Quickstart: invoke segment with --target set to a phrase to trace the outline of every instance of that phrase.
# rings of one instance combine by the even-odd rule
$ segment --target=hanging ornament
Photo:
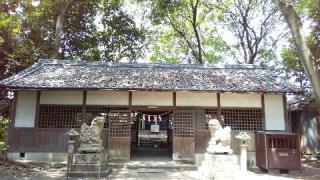
[[[150,115],[148,115],[148,116],[148,120],[150,123],[151,119]]]
[[[162,121],[161,115],[159,115],[159,121]]]

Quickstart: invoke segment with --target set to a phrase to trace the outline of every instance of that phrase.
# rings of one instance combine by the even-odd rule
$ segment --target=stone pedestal
[[[82,154],[84,153],[73,154],[73,161],[70,167],[69,173],[69,177],[104,177],[108,176],[111,172],[111,167],[110,169],[107,165],[106,157],[105,153],[90,153]]]
[[[217,179],[236,179],[236,174],[238,174],[237,171],[239,171],[238,159],[236,155],[230,154],[215,154],[205,153],[205,157],[204,160],[201,165],[198,169],[199,174],[201,177],[200,179],[208,180]]]
[[[241,146],[240,144],[241,148],[240,163],[240,168],[242,172],[247,172],[247,158],[248,160],[247,155],[247,149],[248,145],[246,144],[241,144]]]

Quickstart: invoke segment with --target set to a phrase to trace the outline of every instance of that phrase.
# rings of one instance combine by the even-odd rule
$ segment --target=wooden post
[[[264,95],[262,92],[261,97],[261,106],[262,112],[261,110],[262,120],[262,130],[266,130],[266,126],[265,115],[265,106]]]
[[[14,128],[15,121],[16,111],[18,96],[18,92],[16,91],[14,91],[14,95],[13,99],[11,103],[10,114],[10,122],[9,126],[10,128]]]
[[[286,95],[285,93],[281,96],[283,96],[283,107],[285,126],[285,131],[290,131],[291,127],[290,128],[290,123],[288,117],[287,101]]]
[[[129,107],[128,106],[129,113],[130,119],[129,117],[130,121],[130,125],[131,123],[131,114],[133,114],[133,118],[135,116],[133,112],[132,111],[132,91],[129,91],[128,103]],[[129,161],[131,158],[131,137],[132,139],[131,135],[132,137],[131,127],[129,128],[130,134],[130,140],[129,140],[130,142],[128,146],[128,153],[129,151],[128,156]]]
[[[34,124],[34,128],[38,128],[39,126],[39,113],[40,103],[41,91],[38,90],[37,92],[36,101],[36,108],[35,117]]]
[[[173,92],[173,113],[172,120],[173,122],[175,118],[176,108],[176,92]],[[172,126],[172,130],[173,130],[174,127]],[[172,125],[174,124],[172,121]],[[173,131],[172,131],[172,135],[173,135]]]
[[[175,111],[176,105],[176,92],[173,92],[173,108]]]
[[[128,102],[129,108],[128,108],[130,112],[132,109],[132,91],[129,91],[129,97]]]
[[[223,121],[222,120],[221,104],[221,103],[220,99],[221,101],[220,94],[218,91],[217,96],[217,116],[219,117],[217,117],[220,123],[223,127],[225,126],[225,122]]]
[[[86,106],[87,94],[87,90],[84,90],[83,93],[82,108],[82,116],[81,121],[82,121],[80,125],[85,122],[87,121],[86,116]]]

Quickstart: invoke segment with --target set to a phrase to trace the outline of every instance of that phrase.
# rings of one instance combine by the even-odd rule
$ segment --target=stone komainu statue
[[[102,145],[101,134],[103,127],[104,127],[105,119],[105,118],[101,116],[93,119],[92,123],[91,121],[91,126],[89,126],[85,123],[82,124],[80,132],[80,136],[79,140],[80,146],[78,150],[79,152],[83,152],[92,153],[100,152],[104,149]]]
[[[209,128],[211,136],[211,138],[209,142],[209,147],[208,145],[207,151],[211,153],[223,153],[232,154],[233,152],[230,147],[231,137],[231,128],[228,126],[227,126],[223,128],[220,123],[217,119],[212,119],[210,120],[209,121]]]

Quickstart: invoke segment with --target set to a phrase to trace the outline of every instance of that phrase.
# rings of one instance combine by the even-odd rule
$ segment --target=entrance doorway
[[[131,121],[131,160],[172,160],[172,118],[173,114],[172,111],[145,110],[138,110],[134,112],[136,117]]]

